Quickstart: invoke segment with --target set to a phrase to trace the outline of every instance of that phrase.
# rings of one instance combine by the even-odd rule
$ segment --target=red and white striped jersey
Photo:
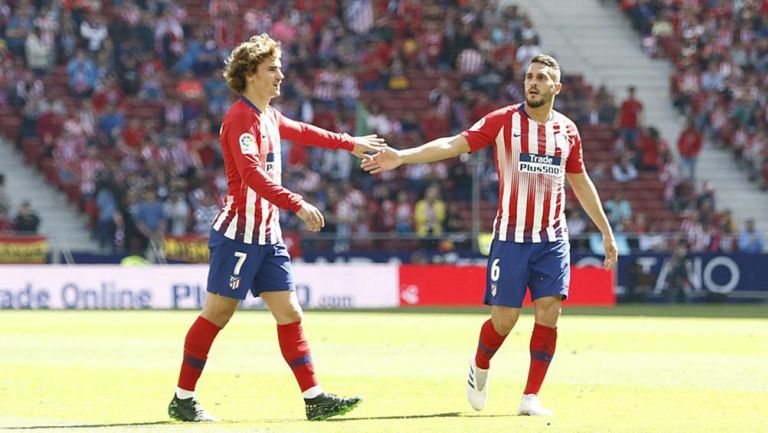
[[[574,123],[559,112],[553,111],[549,121],[543,124],[535,121],[526,114],[523,103],[502,108],[488,114],[461,135],[467,139],[472,152],[489,145],[494,145],[499,182],[499,203],[494,225],[494,235],[497,240],[524,243],[549,242],[568,239],[564,210],[565,200],[565,173],[582,173],[584,169],[580,136]]]
[[[333,149],[354,150],[354,139],[346,134],[335,133],[287,118],[269,105],[265,112],[261,112],[246,97],[241,97],[232,106],[224,117],[220,133],[220,141],[228,184],[228,194],[221,209],[212,223],[213,229],[228,238],[248,244],[270,245],[280,242],[282,238],[279,222],[278,208],[295,212],[300,209],[302,197],[281,186],[281,138],[300,144]]]

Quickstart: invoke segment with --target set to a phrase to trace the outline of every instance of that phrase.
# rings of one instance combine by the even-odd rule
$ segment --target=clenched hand
[[[319,232],[324,226],[324,219],[323,215],[318,208],[302,200],[301,208],[295,213],[305,224],[308,230],[312,232]]]

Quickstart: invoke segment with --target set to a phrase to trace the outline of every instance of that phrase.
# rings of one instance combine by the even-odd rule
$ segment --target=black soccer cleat
[[[179,399],[175,394],[168,407],[168,413],[170,417],[176,420],[186,422],[218,422],[219,420],[205,411],[197,400],[193,397],[185,399]]]
[[[349,412],[359,405],[362,400],[359,396],[346,398],[337,396],[333,394],[324,393],[312,399],[305,399],[307,419],[311,421],[319,421],[327,419],[334,416],[343,415]]]

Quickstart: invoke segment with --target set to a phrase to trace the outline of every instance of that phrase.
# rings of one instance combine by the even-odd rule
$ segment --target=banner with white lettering
[[[79,265],[75,266],[53,265],[0,266],[0,309],[200,309],[205,298],[208,266],[204,265],[164,265],[140,267],[125,267],[109,265]],[[395,307],[399,305],[398,281],[398,266],[393,264],[327,265],[295,263],[293,267],[298,299],[304,308],[372,308]],[[240,308],[263,308],[260,299],[249,295]]]
[[[644,301],[649,300],[666,300],[673,302],[691,301],[701,298],[738,301],[756,301],[768,299],[768,254],[700,254],[696,253],[681,255],[666,253],[649,253],[624,255],[620,257],[617,272],[617,293],[622,300]],[[602,257],[573,255],[571,264],[585,266],[602,264]]]

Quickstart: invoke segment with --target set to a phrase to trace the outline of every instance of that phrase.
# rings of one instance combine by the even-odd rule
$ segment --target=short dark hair
[[[532,58],[530,62],[531,64],[536,63],[542,64],[551,68],[556,73],[551,77],[555,82],[559,82],[560,80],[561,71],[560,66],[556,59],[552,56],[547,54],[538,54]]]

